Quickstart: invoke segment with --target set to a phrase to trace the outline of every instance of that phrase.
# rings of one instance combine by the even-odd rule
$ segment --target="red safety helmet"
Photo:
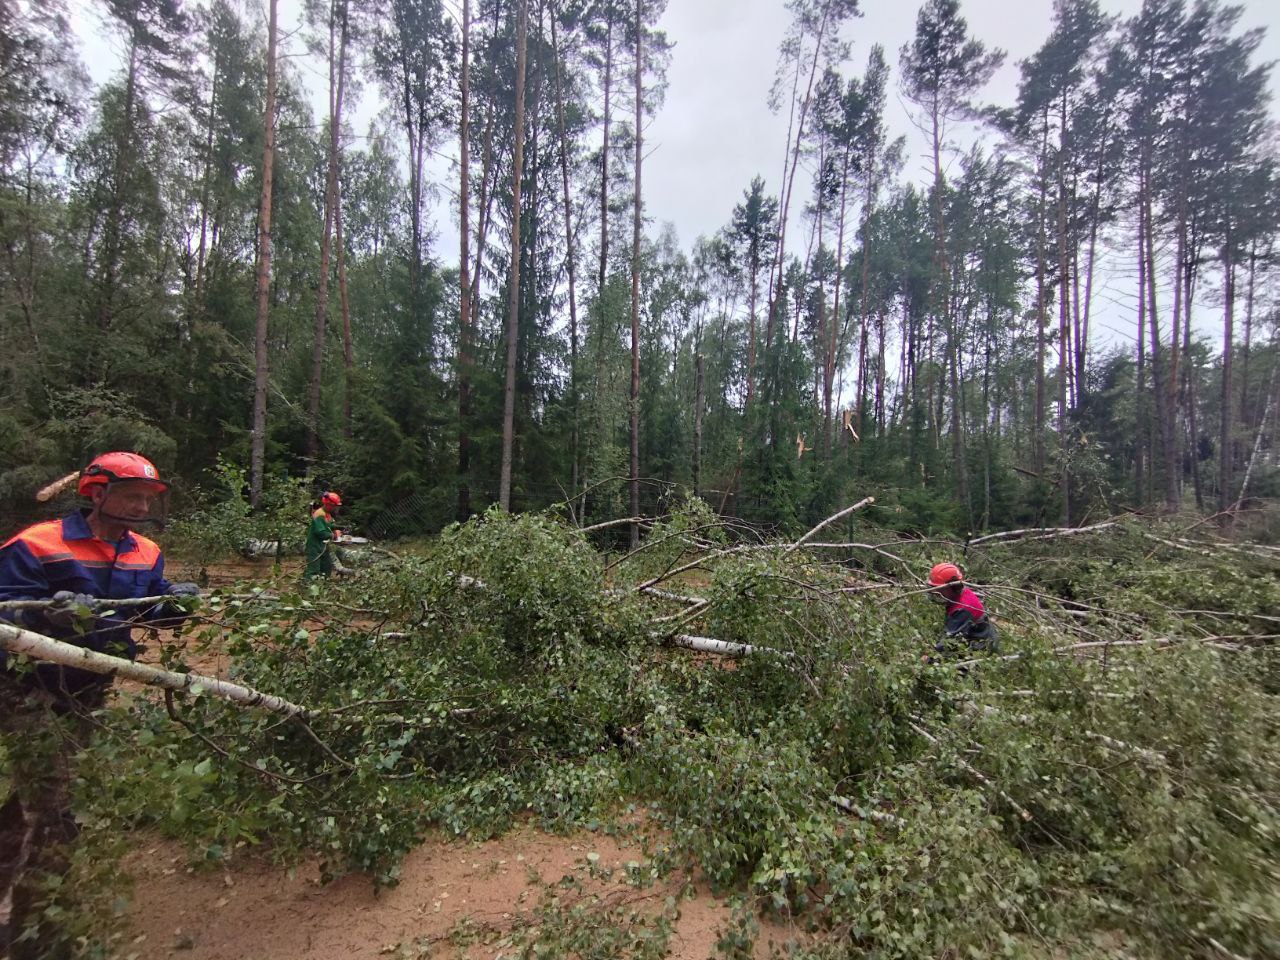
[[[160,478],[158,470],[152,462],[137,454],[130,452],[108,452],[95,458],[81,473],[77,490],[83,496],[88,496],[94,487],[106,487],[111,484],[126,481],[144,481],[154,485],[158,493],[168,491],[168,484]]]
[[[342,503],[341,497],[337,492],[331,491],[327,491],[322,494],[321,502],[326,507],[341,507]]]
[[[934,587],[939,587],[954,583],[963,583],[963,575],[959,567],[953,563],[945,562],[933,566],[928,577],[929,584]]]

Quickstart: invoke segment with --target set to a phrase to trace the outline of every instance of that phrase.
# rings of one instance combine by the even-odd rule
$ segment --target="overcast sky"
[[[787,117],[773,115],[766,106],[780,42],[790,21],[783,0],[670,0],[661,23],[673,45],[665,103],[647,127],[643,193],[652,236],[669,221],[686,250],[698,235],[710,235],[725,224],[754,174],[763,175],[771,192],[779,192]],[[897,83],[898,49],[912,38],[919,4],[913,0],[864,0],[864,14],[845,31],[853,52],[845,75],[861,75],[872,43],[884,45],[891,70],[888,122],[893,135],[908,134],[907,176],[922,182],[928,177],[924,140],[912,125]],[[1032,54],[1049,35],[1052,0],[962,0],[962,11],[975,37],[1008,53],[1005,64],[981,95],[982,101],[1007,106],[1016,98],[1018,62]],[[87,64],[97,84],[120,68],[119,46],[103,39],[100,18],[93,0],[71,0]],[[1270,0],[1244,0],[1243,27],[1268,27],[1260,54],[1264,60],[1280,60],[1280,4]],[[442,200],[432,213],[438,237],[434,254],[443,262],[456,262],[457,236],[452,214]],[[295,55],[303,49],[296,34],[301,0],[281,0],[281,30],[296,33],[287,44]],[[321,65],[293,59],[313,85],[317,118],[326,110]],[[1102,0],[1103,11],[1126,18],[1137,12],[1142,0]],[[374,89],[366,85],[364,103],[353,113],[357,133],[364,133]],[[953,132],[959,147],[967,147],[976,132],[971,127]],[[437,161],[437,177],[449,177],[446,161]],[[1280,95],[1280,77],[1272,73],[1273,97]],[[808,193],[797,182],[797,199]],[[240,0],[260,7],[263,0]]]
[[[790,22],[782,0],[670,0],[661,24],[674,44],[666,103],[647,131],[652,148],[644,171],[646,210],[653,219],[675,223],[681,242],[687,244],[700,234],[709,234],[725,223],[752,176],[760,172],[776,192],[781,176],[787,117],[772,115],[766,107],[780,40]],[[983,93],[985,101],[1007,106],[1015,100],[1019,61],[1033,54],[1049,34],[1052,14],[1051,0],[962,0],[962,11],[973,35],[989,46],[1007,50],[1007,62]],[[892,71],[888,122],[893,132],[911,135],[906,175],[922,181],[927,177],[924,140],[914,133],[897,82],[898,50],[912,39],[919,2],[864,0],[863,15],[845,32],[854,49],[845,74],[861,75],[872,44],[884,45]],[[1261,53],[1264,59],[1280,59],[1280,3],[1246,0],[1243,25],[1270,27]],[[1105,12],[1128,17],[1140,10],[1140,0],[1101,0]],[[1280,95],[1280,84],[1273,75],[1272,90]]]

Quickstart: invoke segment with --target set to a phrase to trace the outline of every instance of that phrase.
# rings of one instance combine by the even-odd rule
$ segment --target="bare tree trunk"
[[[139,27],[135,26],[130,37],[126,83],[121,130],[116,140],[112,168],[112,187],[111,208],[104,225],[104,255],[100,289],[98,293],[97,318],[99,330],[104,333],[110,329],[113,318],[116,285],[120,267],[124,213],[124,178],[133,166],[134,139],[139,63],[136,33]]]
[[[970,509],[967,456],[965,446],[961,391],[959,379],[959,336],[951,316],[951,282],[943,201],[945,186],[941,165],[941,119],[936,99],[932,111],[932,149],[934,169],[934,196],[936,235],[935,259],[937,270],[936,282],[940,285],[934,302],[939,321],[945,325],[952,406],[952,454],[955,472],[957,497],[969,513]]]
[[[1248,396],[1250,385],[1250,371],[1249,367],[1252,344],[1256,268],[1258,259],[1256,239],[1250,242],[1248,271],[1246,285],[1246,299],[1244,325],[1244,335],[1240,360],[1240,388],[1241,396],[1238,416],[1242,424],[1247,425],[1253,420],[1249,415]]]
[[[1150,184],[1144,175],[1142,205],[1147,222],[1146,235],[1148,324],[1151,341],[1151,358],[1153,378],[1153,389],[1165,471],[1165,500],[1168,511],[1176,511],[1179,504],[1176,467],[1176,447],[1173,434],[1173,422],[1168,393],[1168,376],[1159,331],[1156,291],[1155,263]]]
[[[478,200],[478,223],[476,229],[476,248],[472,259],[470,309],[473,320],[478,315],[480,299],[480,283],[483,270],[483,258],[487,240],[488,229],[491,223],[493,201],[498,173],[493,143],[494,123],[494,105],[491,98],[486,105],[484,144],[482,159],[480,193]]]
[[[1138,290],[1137,349],[1135,403],[1135,453],[1134,498],[1138,506],[1143,505],[1145,496],[1144,469],[1147,435],[1145,384],[1146,366],[1145,362],[1146,284],[1145,221],[1139,208],[1137,237],[1138,243]]]
[[[824,4],[815,43],[814,52],[807,85],[801,105],[794,141],[790,143],[792,154],[786,176],[786,184],[779,217],[775,250],[776,284],[771,280],[765,343],[765,350],[772,344],[778,302],[780,298],[785,268],[785,251],[786,229],[793,186],[808,113],[811,102],[813,89],[829,18],[828,6]]]
[[[1101,188],[1100,183],[1095,190],[1091,205],[1088,251],[1086,262],[1083,300],[1080,306],[1081,320],[1077,336],[1076,363],[1077,404],[1082,403],[1086,392],[1086,378],[1091,312],[1091,300],[1095,268],[1097,241],[1100,217],[1100,200]],[[1102,175],[1099,171],[1099,182]]]
[[[250,479],[250,503],[255,508],[260,504],[264,481],[268,371],[267,343],[271,270],[271,237],[272,181],[275,147],[275,125],[277,70],[277,0],[268,0],[267,78],[264,125],[265,130],[261,194],[259,212],[257,280],[257,312],[255,336],[255,383],[252,418]]]
[[[571,445],[571,478],[570,489],[577,492],[581,468],[580,435],[580,400],[578,378],[578,329],[576,299],[576,255],[569,173],[568,146],[564,109],[564,97],[560,63],[561,53],[557,36],[556,12],[553,4],[551,20],[551,35],[555,73],[557,124],[558,125],[565,225],[566,261],[570,323],[570,401],[573,419]]]
[[[1170,432],[1174,439],[1175,449],[1172,462],[1175,466],[1175,483],[1180,487],[1183,473],[1177,454],[1177,447],[1179,411],[1185,393],[1179,389],[1179,339],[1183,302],[1183,277],[1188,273],[1187,260],[1187,226],[1185,188],[1185,180],[1180,184],[1176,215],[1173,291],[1173,298],[1167,400],[1171,428]],[[1190,303],[1186,307],[1189,314]]]
[[[749,267],[750,277],[748,343],[746,375],[747,379],[745,405],[749,408],[754,397],[757,326],[758,273],[760,268],[759,238],[753,233],[749,246]]]
[[[331,0],[329,10],[329,145],[317,290],[312,359],[312,369],[308,395],[307,456],[313,462],[319,457],[319,427],[325,339],[327,324],[331,247],[337,189],[339,138],[338,57],[336,47],[336,6],[339,0]]]
[[[815,439],[820,455],[825,457],[828,453],[831,389],[827,374],[829,367],[827,359],[827,327],[830,322],[834,336],[835,323],[828,317],[826,309],[826,279],[825,270],[812,268],[819,266],[825,235],[825,218],[826,204],[819,188],[816,199],[816,246],[809,262],[812,272],[817,274],[818,299],[817,322],[815,326],[813,347],[815,382],[815,399],[819,401],[821,442]],[[826,154],[826,135],[819,135],[818,170],[824,169]]]
[[[837,225],[836,264],[836,274],[833,294],[832,321],[825,354],[824,377],[824,411],[825,421],[824,440],[829,450],[831,444],[832,418],[831,391],[836,368],[837,343],[842,326],[840,306],[843,283],[842,270],[844,243],[846,228],[847,186],[849,171],[849,150],[846,148],[842,162],[841,189]],[[857,382],[859,396],[856,402],[860,417],[861,413],[862,374],[860,369]],[[865,344],[866,324],[865,315],[860,318]]]
[[[353,343],[347,278],[343,224],[341,178],[340,173],[335,196],[334,217],[337,275],[342,326],[344,375],[343,382],[343,432],[345,439],[350,440],[353,436],[352,413],[352,402],[354,367]]]
[[[1192,359],[1192,332],[1191,323],[1197,250],[1198,244],[1194,241],[1189,245],[1187,261],[1183,273],[1183,308],[1182,385],[1181,390],[1183,406],[1187,412],[1188,426],[1186,446],[1191,468],[1193,486],[1197,509],[1204,510],[1203,486],[1198,451],[1198,405],[1196,391],[1197,375]]]
[[[703,410],[705,405],[704,386],[704,360],[701,350],[701,336],[699,333],[695,357],[695,398],[694,421],[694,439],[692,465],[692,485],[694,497],[700,496],[700,483],[703,428]]]
[[[1236,508],[1242,503],[1246,496],[1248,487],[1261,447],[1266,425],[1274,405],[1275,398],[1273,390],[1275,384],[1277,367],[1280,367],[1280,360],[1273,363],[1267,388],[1263,410],[1255,436],[1255,440],[1245,470],[1239,494],[1235,502]]]
[[[859,321],[862,326],[857,395],[856,400],[855,426],[858,431],[863,431],[863,408],[865,391],[863,383],[863,366],[869,316],[870,223],[877,192],[876,169],[877,158],[874,144],[866,160],[866,187],[861,218],[863,251],[860,280],[861,288],[859,303]],[[880,318],[880,366],[883,367],[883,314]]]
[[[604,101],[601,158],[600,215],[600,254],[599,258],[597,303],[599,309],[603,312],[604,293],[607,280],[608,252],[609,149],[610,144],[612,68],[612,16],[606,13],[606,42],[603,89]]]
[[[197,305],[203,302],[209,215],[208,217],[213,163],[214,120],[217,108],[217,95],[221,64],[221,47],[216,44],[212,72],[208,120],[206,128],[205,152],[200,205],[200,224],[194,298]]]
[[[462,16],[459,143],[460,147],[460,245],[459,280],[460,314],[457,354],[458,380],[458,479],[457,520],[465,522],[471,514],[470,497],[470,438],[469,434],[471,302],[469,215],[470,105],[470,0],[461,0]]]
[[[641,185],[643,128],[643,96],[642,83],[644,70],[642,0],[636,0],[635,16],[634,81],[635,115],[634,148],[634,198],[631,291],[631,377],[630,400],[630,508],[632,517],[640,517],[639,486],[639,416],[640,364],[639,333],[639,285],[641,261],[642,190]],[[639,524],[632,522],[630,529],[630,543],[633,550],[639,546]]]
[[[1070,325],[1070,275],[1068,254],[1067,203],[1065,178],[1063,174],[1063,157],[1059,156],[1057,164],[1058,211],[1059,309],[1059,357],[1058,422],[1059,448],[1062,458],[1059,484],[1063,499],[1062,525],[1069,526],[1071,522],[1070,469],[1069,444],[1068,381],[1072,371]],[[1062,112],[1060,119],[1062,136],[1065,140],[1066,109],[1064,90]]]
[[[1229,227],[1222,251],[1224,282],[1224,316],[1219,438],[1219,510],[1225,510],[1231,501],[1230,495],[1232,458],[1231,454],[1232,404],[1231,390],[1235,286],[1235,265],[1233,256],[1231,231]]]
[[[884,312],[882,308],[878,313],[877,320],[878,359],[876,385],[875,412],[878,438],[883,438],[886,431],[885,404],[885,387],[886,371],[885,348],[886,337]]]
[[[514,142],[512,176],[511,258],[508,286],[507,342],[500,486],[499,499],[503,510],[510,510],[514,437],[514,417],[516,382],[516,363],[518,343],[520,264],[521,198],[524,134],[527,10],[527,0],[520,0],[517,12],[517,54],[515,88]]]
[[[1039,178],[1040,183],[1037,219],[1038,227],[1036,280],[1037,291],[1036,302],[1036,371],[1033,440],[1033,465],[1037,473],[1042,473],[1045,466],[1044,435],[1046,416],[1045,360],[1047,319],[1046,314],[1046,229],[1047,179],[1044,166],[1047,149],[1048,124],[1046,115],[1043,122]]]
[[[609,196],[609,162],[612,115],[611,107],[613,54],[612,37],[613,20],[612,11],[606,6],[603,11],[606,19],[605,48],[602,86],[603,90],[602,139],[600,167],[600,193],[599,197],[600,233],[596,304],[596,344],[590,421],[597,429],[589,434],[583,457],[582,482],[583,493],[579,500],[580,516],[586,516],[588,501],[588,473],[587,462],[590,458],[591,441],[603,426],[601,394],[605,316],[605,292],[608,270],[609,224],[608,212]]]

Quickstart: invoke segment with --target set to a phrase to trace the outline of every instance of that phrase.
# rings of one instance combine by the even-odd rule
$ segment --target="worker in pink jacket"
[[[957,653],[958,641],[966,642],[968,650],[995,652],[998,648],[998,633],[977,593],[965,584],[962,572],[954,563],[944,562],[936,565],[930,570],[928,581],[934,597],[946,606],[944,638],[934,646],[938,653]]]

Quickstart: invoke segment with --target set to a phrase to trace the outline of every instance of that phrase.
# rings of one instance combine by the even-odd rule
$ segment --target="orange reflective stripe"
[[[137,534],[132,534],[136,544],[135,548],[116,555],[115,545],[96,538],[72,540],[64,540],[61,519],[34,525],[14,536],[4,546],[21,541],[41,563],[76,561],[86,566],[95,568],[115,566],[127,570],[151,570],[162,555],[160,549],[152,540]]]
[[[55,520],[35,524],[18,533],[3,545],[7,547],[16,542],[23,542],[39,559],[50,553],[67,553],[67,546],[62,536],[62,520]]]
[[[96,539],[88,540],[73,540],[63,541],[64,549],[69,551],[75,560],[87,565],[110,564],[115,558],[115,551],[114,546]]]
[[[143,565],[148,569],[154,566],[161,556],[161,551],[158,545],[148,538],[134,532],[132,535],[137,545],[135,549],[121,555],[117,560],[117,566],[126,566],[126,557],[128,566]]]

